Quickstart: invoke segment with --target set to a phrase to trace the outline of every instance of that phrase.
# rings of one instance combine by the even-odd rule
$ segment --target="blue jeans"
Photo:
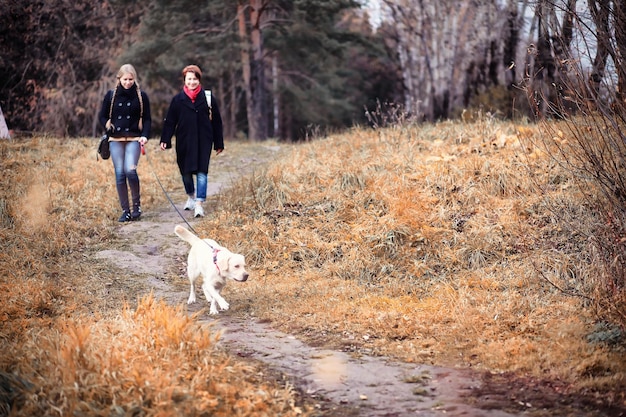
[[[194,183],[193,174],[182,174],[182,180],[184,185],[185,191],[188,196],[193,196],[195,192],[195,197],[196,201],[204,202],[206,200],[207,186],[208,181],[207,174],[208,173],[198,172],[196,174],[197,187],[194,190]]]
[[[111,158],[113,162],[115,174],[117,192],[122,210],[127,211],[130,209],[128,193],[128,188],[130,188],[132,199],[133,208],[138,208],[140,205],[140,183],[137,171],[137,167],[140,155],[140,145],[138,141],[128,141],[124,142],[110,141],[110,148]]]

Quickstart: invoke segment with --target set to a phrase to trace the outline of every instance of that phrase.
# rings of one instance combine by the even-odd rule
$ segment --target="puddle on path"
[[[222,341],[232,354],[258,360],[283,373],[306,394],[319,399],[321,408],[329,408],[327,402],[348,406],[359,412],[355,415],[372,417],[429,416],[504,417],[513,415],[497,410],[484,410],[473,408],[463,396],[470,395],[470,390],[479,383],[467,371],[416,364],[393,363],[379,357],[360,356],[356,357],[346,353],[310,347],[293,336],[274,330],[267,324],[232,316],[227,313],[214,320],[218,327],[224,330]]]

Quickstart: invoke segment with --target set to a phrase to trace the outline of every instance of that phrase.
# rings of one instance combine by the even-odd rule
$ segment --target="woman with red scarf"
[[[187,65],[182,72],[184,83],[183,90],[173,97],[166,115],[160,142],[161,150],[170,149],[172,136],[176,135],[176,143],[177,163],[181,174],[184,187],[188,198],[184,206],[185,210],[194,210],[194,217],[204,217],[204,211],[202,205],[206,199],[208,169],[212,148],[219,154],[224,150],[222,120],[216,100],[201,87],[202,72],[197,65]],[[196,178],[196,184],[194,188],[194,174]]]

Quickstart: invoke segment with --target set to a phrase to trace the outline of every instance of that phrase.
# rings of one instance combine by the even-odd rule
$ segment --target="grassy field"
[[[375,130],[358,129],[297,145],[272,143],[281,156],[262,159],[258,143],[227,143],[227,152],[236,158],[219,169],[232,171],[232,187],[210,200],[212,214],[194,226],[202,235],[219,236],[223,245],[246,256],[253,278],[244,286],[228,287],[229,299],[242,313],[261,319],[312,344],[361,354],[384,355],[402,361],[461,367],[558,384],[564,395],[590,397],[590,406],[626,408],[626,367],[624,334],[599,320],[593,303],[583,296],[594,283],[594,254],[589,242],[599,219],[585,204],[569,173],[533,143],[544,134],[537,126],[484,119],[468,124],[452,122]],[[314,415],[290,385],[261,378],[257,369],[215,348],[216,334],[182,311],[150,296],[148,288],[131,291],[111,284],[120,271],[93,258],[93,254],[111,243],[119,214],[110,161],[95,161],[95,139],[34,138],[0,142],[1,185],[0,198],[0,285],[4,296],[0,311],[0,414],[12,404],[12,415],[203,415],[203,410],[214,416],[243,415]],[[181,187],[172,152],[156,152],[156,139],[148,144],[152,165],[167,190]],[[144,208],[169,204],[143,161],[140,170]],[[251,161],[256,168],[241,177],[242,167]],[[553,140],[568,140],[562,133]]]

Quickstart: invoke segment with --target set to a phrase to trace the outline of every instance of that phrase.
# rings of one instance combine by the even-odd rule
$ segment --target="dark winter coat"
[[[201,90],[196,98],[195,103],[182,91],[173,97],[166,116],[160,141],[168,148],[172,147],[171,143],[172,135],[176,136],[177,163],[181,174],[193,174],[199,172],[207,173],[212,149],[224,149],[222,120],[216,100],[212,97],[211,102],[212,119],[209,119],[209,109],[205,95],[205,91]]]
[[[114,104],[112,109],[111,120],[114,129],[108,134],[112,137],[117,138],[130,137],[134,138],[143,136],[149,139],[151,132],[151,118],[150,105],[148,96],[145,92],[141,91],[143,110],[143,115],[142,128],[139,130],[139,121],[142,113],[141,106],[139,99],[137,85],[133,84],[132,88],[126,89],[119,85],[113,90],[108,91],[105,95],[98,117],[100,123],[104,129],[106,124],[109,119],[109,113],[111,110],[111,101],[115,90]]]

